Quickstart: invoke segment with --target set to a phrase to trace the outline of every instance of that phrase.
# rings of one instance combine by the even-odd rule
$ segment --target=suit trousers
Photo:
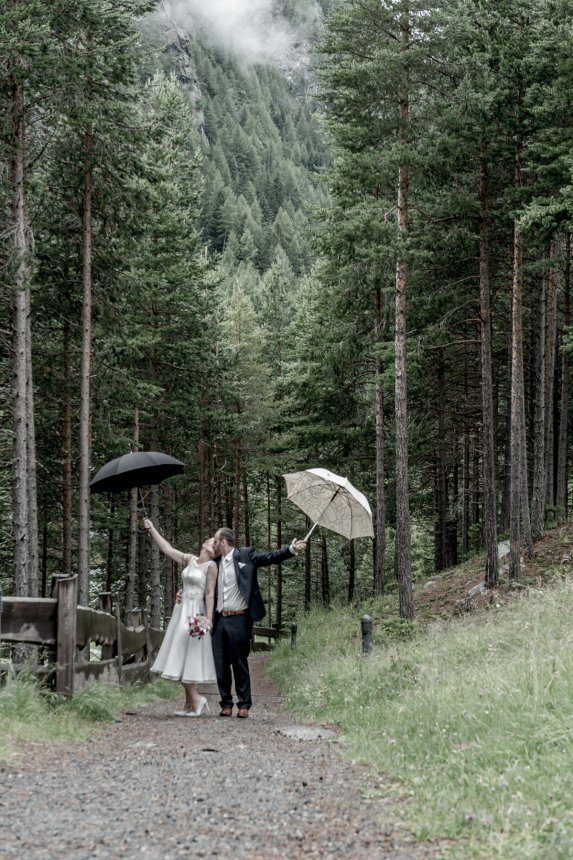
[[[250,678],[248,659],[250,651],[253,622],[249,614],[224,617],[216,612],[212,634],[212,643],[221,707],[232,707],[233,703],[232,692],[232,680],[234,679],[235,691],[239,708],[250,709],[252,704]]]

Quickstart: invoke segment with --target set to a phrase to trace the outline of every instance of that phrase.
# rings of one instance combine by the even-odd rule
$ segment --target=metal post
[[[297,629],[297,624],[298,623],[295,622],[291,623],[291,649],[294,649],[296,645]]]
[[[362,653],[370,653],[372,646],[372,619],[369,615],[365,614],[361,620],[362,642]]]

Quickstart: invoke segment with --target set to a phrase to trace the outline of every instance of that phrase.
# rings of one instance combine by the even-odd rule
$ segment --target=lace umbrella
[[[305,540],[309,539],[315,528],[320,525],[349,539],[374,536],[371,508],[365,496],[353,486],[348,479],[322,468],[313,468],[298,472],[283,475],[287,488],[287,498],[300,508],[314,523]]]

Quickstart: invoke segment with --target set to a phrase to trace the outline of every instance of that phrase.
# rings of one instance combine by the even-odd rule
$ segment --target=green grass
[[[313,612],[299,622],[296,652],[282,642],[272,655],[268,670],[285,692],[288,707],[311,720],[336,723],[342,728],[342,747],[350,758],[370,764],[378,774],[400,782],[411,801],[400,808],[418,838],[452,840],[445,852],[460,858],[529,858],[553,860],[573,857],[573,586],[562,583],[517,604],[447,623],[435,623],[425,630],[414,625],[409,640],[400,626],[376,624],[375,644],[371,656],[360,655],[359,613],[340,608],[327,613]]]
[[[94,733],[94,724],[114,720],[124,710],[137,708],[160,699],[170,699],[181,695],[179,686],[159,679],[150,684],[135,684],[123,687],[91,683],[71,699],[64,699],[41,686],[33,676],[21,673],[17,676],[9,676],[0,690],[0,761],[5,761],[24,747],[26,741],[45,743],[82,739]]]

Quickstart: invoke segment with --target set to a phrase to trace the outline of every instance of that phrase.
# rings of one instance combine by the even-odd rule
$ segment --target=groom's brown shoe
[[[224,717],[230,717],[232,714],[232,707],[224,706],[225,707],[221,707],[221,710],[219,716]]]
[[[239,708],[237,714],[237,718],[241,718],[243,719],[248,718],[249,714],[249,710],[246,708]]]

